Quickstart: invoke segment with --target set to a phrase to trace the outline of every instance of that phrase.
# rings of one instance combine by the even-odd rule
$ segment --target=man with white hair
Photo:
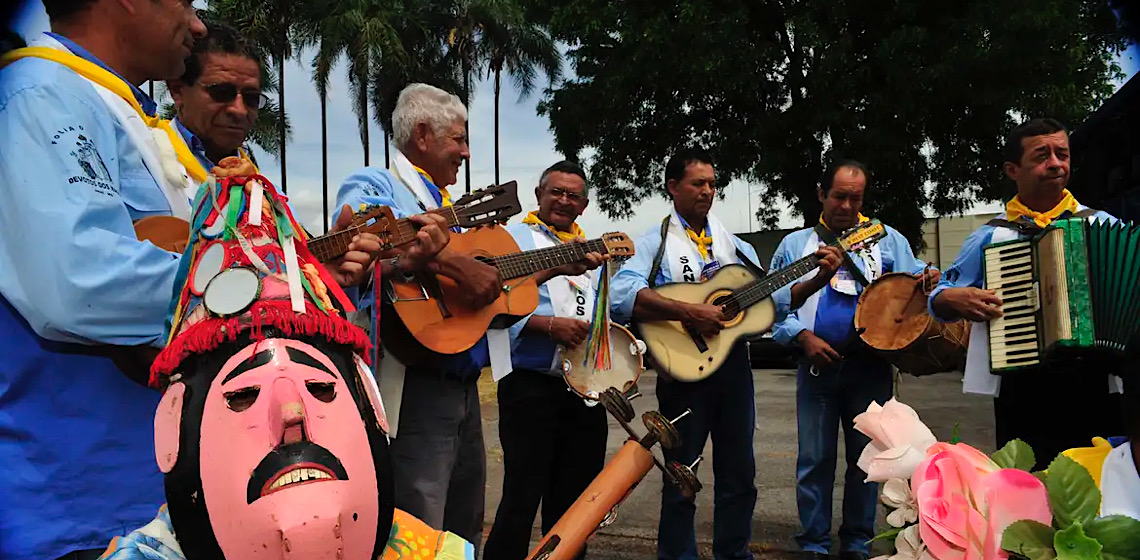
[[[427,362],[406,368],[386,352],[379,367],[394,438],[391,446],[396,492],[395,505],[433,526],[453,532],[478,546],[481,539],[484,507],[485,459],[477,385],[480,370],[490,362],[486,337],[471,349],[458,355],[433,355]],[[459,167],[469,155],[466,130],[466,109],[458,97],[426,84],[413,84],[401,91],[393,114],[395,159],[392,169],[365,167],[347,178],[339,189],[336,206],[388,205],[398,219],[451,204],[447,186],[455,184]],[[463,289],[473,307],[482,307],[498,299],[502,286],[496,269],[445,247],[428,266],[431,272],[453,278]],[[367,289],[358,307],[372,310],[373,328],[378,328],[374,290]],[[405,272],[398,248],[393,260],[396,269]],[[403,383],[402,394],[391,387]]]

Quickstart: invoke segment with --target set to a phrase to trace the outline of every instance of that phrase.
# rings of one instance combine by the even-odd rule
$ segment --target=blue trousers
[[[693,412],[676,424],[683,441],[678,448],[662,451],[666,462],[676,461],[689,466],[701,453],[710,434],[715,448],[712,460],[714,479],[714,520],[713,553],[716,560],[752,559],[749,549],[753,512],[756,500],[753,436],[755,424],[754,385],[747,350],[743,344],[735,349],[722,367],[707,379],[691,383],[658,378],[657,393],[661,413],[671,420],[689,408]],[[666,480],[663,489],[658,538],[658,558],[662,560],[698,560],[694,525],[695,503],[684,498],[676,486]],[[705,460],[698,468],[708,468]]]
[[[843,520],[839,530],[840,552],[869,552],[868,540],[873,539],[879,484],[865,482],[866,473],[855,464],[870,439],[854,429],[853,418],[865,410],[872,401],[883,404],[892,397],[892,371],[889,364],[877,358],[863,355],[849,358],[838,368],[813,374],[806,365],[800,365],[797,374],[797,404],[798,448],[796,497],[802,532],[795,538],[804,551],[829,553],[831,542],[832,498],[837,460],[838,432],[841,425],[844,433],[846,464],[843,503]]]

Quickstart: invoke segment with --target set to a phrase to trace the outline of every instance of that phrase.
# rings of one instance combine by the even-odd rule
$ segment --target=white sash
[[[879,244],[874,244],[868,253],[849,253],[856,266],[860,268],[868,282],[872,282],[882,275],[882,268],[883,258]],[[822,290],[827,289],[825,286],[808,297],[796,312],[797,317],[805,329],[814,332],[814,326],[819,302]],[[819,249],[821,241],[817,233],[813,229],[810,233],[801,252],[800,258],[813,254]],[[799,283],[812,279],[820,270],[816,268],[794,282]]]
[[[389,171],[408,188],[426,210],[432,210],[439,207],[425,182],[415,167],[401,151],[397,149],[393,163]]]
[[[395,358],[391,352],[386,349],[385,354],[376,373],[379,378],[382,391],[382,399],[386,410],[390,411],[389,422],[392,438],[396,437],[397,433],[406,367]],[[389,170],[415,197],[425,210],[432,210],[439,207],[423,179],[408,158],[397,148],[392,166]],[[510,359],[510,343],[507,329],[490,329],[486,334],[488,342],[493,377],[496,381],[510,373],[513,368]]]
[[[707,264],[701,256],[697,244],[686,234],[686,229],[675,209],[671,214],[668,234],[666,240],[666,257],[672,282],[700,282],[702,269]],[[727,232],[726,228],[710,213],[706,218],[706,231],[712,238],[711,256],[722,266],[739,263],[736,253],[736,247],[733,236]]]
[[[578,319],[587,322],[591,322],[595,296],[593,285],[596,275],[594,271],[589,271],[579,276],[563,276],[552,278],[545,283],[549,294],[554,317]],[[532,235],[536,249],[557,246],[561,241],[553,238],[538,225],[531,225]],[[561,363],[561,346],[556,351],[551,366],[551,370],[556,370]]]
[[[1124,515],[1140,520],[1140,476],[1132,457],[1131,445],[1136,442],[1127,442],[1110,451],[1104,461],[1101,474],[1101,493],[1103,497],[1101,508],[1101,516],[1118,515]]]
[[[180,162],[169,137],[163,129],[149,128],[132,106],[107,88],[80,75],[91,84],[139,152],[145,166],[161,189],[169,204],[172,216],[188,221],[191,219],[191,201],[196,193],[197,186]],[[43,46],[70,52],[62,43],[47,35],[42,35],[31,42],[37,46]]]
[[[992,374],[990,370],[990,349],[988,331],[989,321],[984,322],[972,322],[970,336],[967,349],[967,357],[963,383],[963,393],[999,396],[1002,376]],[[996,227],[991,238],[990,244],[1000,243],[1019,239],[1018,231],[1005,227]],[[1122,383],[1120,377],[1108,376],[1109,393],[1122,393]],[[979,254],[980,264],[984,266],[984,257]],[[1002,214],[997,217],[1004,219],[1006,215]],[[1079,206],[1079,210],[1085,210],[1085,206]]]

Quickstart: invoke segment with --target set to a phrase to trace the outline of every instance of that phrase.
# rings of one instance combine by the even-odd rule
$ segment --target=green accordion
[[[994,290],[1002,300],[1003,316],[989,322],[990,372],[1000,374],[1036,367],[1062,355],[1085,355],[1124,351],[1140,326],[1140,226],[1104,220],[1091,222],[1079,217],[1056,221],[1040,233],[1028,239],[993,244],[984,248],[984,288]]]

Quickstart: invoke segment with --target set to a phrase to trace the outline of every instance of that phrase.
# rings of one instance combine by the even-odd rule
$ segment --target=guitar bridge
[[[703,336],[692,327],[690,326],[685,326],[686,331],[700,352],[703,353],[708,351],[708,346]]]

